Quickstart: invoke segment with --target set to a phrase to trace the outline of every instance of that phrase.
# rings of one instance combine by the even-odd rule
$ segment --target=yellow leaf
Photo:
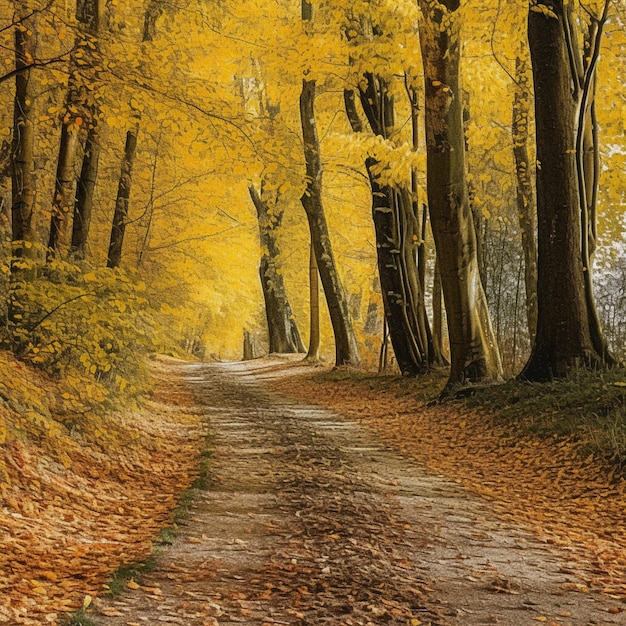
[[[85,595],[83,602],[83,608],[86,609],[91,605],[93,600],[92,596],[88,595]]]
[[[127,586],[129,589],[136,590],[140,588],[140,585],[137,583],[132,579],[128,581]]]

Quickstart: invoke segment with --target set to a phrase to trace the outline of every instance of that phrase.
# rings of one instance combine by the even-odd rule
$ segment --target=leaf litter
[[[74,450],[72,470],[37,460],[28,445],[12,443],[10,463],[22,469],[24,480],[12,468],[10,488],[3,484],[0,624],[55,624],[64,611],[93,607],[98,626],[169,623],[196,626],[238,624],[429,625],[502,623],[511,626],[539,621],[554,624],[618,624],[623,616],[623,579],[618,550],[623,544],[617,519],[610,526],[601,496],[618,498],[624,490],[591,462],[579,463],[563,443],[521,442],[521,457],[513,435],[485,427],[481,417],[454,407],[425,407],[397,388],[382,393],[361,382],[311,381],[311,369],[271,358],[245,365],[157,364],[154,371],[162,383],[149,412],[126,416],[140,443],[112,454],[84,445],[80,459]],[[103,583],[120,563],[137,561],[150,554],[150,543],[168,520],[179,494],[194,479],[203,432],[200,419],[214,431],[216,451],[211,472],[211,489],[200,496],[174,545],[157,556],[157,569],[127,583],[126,592],[119,598],[103,596]],[[562,519],[551,509],[533,511],[556,498],[557,508],[570,499],[594,499],[595,507],[582,508],[593,520],[576,527],[576,504],[563,507]],[[535,500],[516,491],[527,481],[544,492]],[[445,476],[482,496],[474,502],[449,480]],[[508,563],[485,560],[485,554],[507,555]],[[505,544],[485,553],[497,534]],[[558,490],[550,483],[552,467],[557,466]],[[590,468],[596,471],[588,482],[580,480]],[[533,573],[546,571],[545,579],[532,580]],[[579,491],[560,493],[571,482]],[[518,520],[533,533],[516,530]],[[330,406],[349,420],[319,407]],[[572,463],[576,480],[566,480]],[[602,559],[592,548],[603,545]],[[32,496],[24,485],[37,485]],[[419,459],[415,467],[404,457]]]
[[[577,583],[577,590],[599,590],[622,602],[626,601],[626,527],[623,520],[626,507],[626,481],[616,473],[616,468],[590,456],[584,459],[577,454],[577,441],[564,438],[539,439],[521,435],[492,420],[488,416],[455,403],[428,405],[411,391],[412,380],[392,379],[386,385],[373,387],[368,380],[347,377],[337,381],[312,374],[309,368],[293,367],[293,375],[275,384],[276,388],[302,400],[317,402],[367,426],[381,439],[408,456],[417,460],[432,472],[443,475],[488,500],[491,509],[500,519],[523,525],[548,545],[568,555],[577,576],[583,584]]]
[[[157,568],[144,576],[139,588],[118,598],[96,599],[99,626],[133,626],[140,623],[169,623],[193,626],[246,624],[252,626],[282,624],[346,626],[384,624],[425,625],[502,623],[511,626],[541,622],[564,625],[619,624],[624,605],[618,592],[608,596],[595,591],[617,591],[586,580],[589,563],[578,560],[583,557],[520,527],[510,501],[495,507],[496,479],[490,477],[488,464],[479,479],[493,481],[487,498],[474,496],[456,484],[463,481],[460,466],[450,461],[451,480],[408,459],[414,452],[395,453],[402,440],[379,443],[384,430],[372,417],[371,428],[337,415],[339,411],[353,418],[380,409],[379,398],[357,385],[337,393],[343,383],[311,381],[310,368],[269,357],[244,364],[185,365],[196,388],[197,402],[214,435],[215,452],[211,468],[212,487],[192,507],[192,516],[172,547],[157,557]],[[395,396],[382,399],[385,407],[400,405],[405,420],[412,410]],[[442,457],[453,454],[454,440],[452,430],[444,437]],[[475,442],[465,444],[477,455],[481,449]],[[336,413],[319,406],[335,402]],[[465,415],[458,417],[465,430],[470,421]]]
[[[161,361],[152,365],[153,376],[159,380],[156,394],[142,410],[110,416],[105,437],[100,440],[75,434],[49,440],[43,436],[15,437],[0,448],[0,455],[7,474],[0,482],[0,623],[37,626],[56,622],[64,614],[81,608],[86,599],[102,593],[104,583],[118,566],[150,555],[155,535],[171,521],[171,513],[183,489],[187,488],[196,475],[203,436],[198,417],[191,411],[193,404],[187,389]],[[53,394],[49,382],[42,378],[39,382],[39,394]],[[5,422],[16,422],[20,416],[3,408]],[[62,446],[67,463],[59,462],[54,445]]]

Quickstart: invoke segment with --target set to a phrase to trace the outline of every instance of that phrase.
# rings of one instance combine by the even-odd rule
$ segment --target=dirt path
[[[280,374],[261,362],[243,364],[189,364],[172,366],[182,368],[215,439],[211,489],[201,494],[174,545],[157,556],[157,569],[143,578],[142,586],[117,597],[98,601],[95,619],[99,626],[132,626],[165,623],[198,626],[245,624],[257,626],[282,624],[347,626],[380,624],[473,626],[481,624],[528,625],[538,622],[569,625],[622,624],[616,601],[604,595],[588,593],[576,577],[571,564],[529,534],[492,517],[485,503],[443,478],[429,475],[420,467],[376,442],[360,425],[317,407],[293,403],[268,390],[262,379]]]

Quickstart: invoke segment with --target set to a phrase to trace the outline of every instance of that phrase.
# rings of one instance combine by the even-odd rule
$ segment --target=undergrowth
[[[368,385],[370,389],[402,396],[408,394],[420,401],[428,402],[436,398],[447,379],[447,372],[444,368],[434,369],[415,378],[401,377],[396,374],[381,374],[353,369],[337,368],[330,371],[320,373],[313,376],[313,380],[328,380],[340,382],[349,380]]]
[[[96,623],[90,616],[85,608],[81,608],[80,610],[68,616],[61,622],[61,626],[97,626]]]
[[[157,542],[160,545],[172,545],[176,538],[179,526],[190,517],[193,504],[197,497],[199,491],[207,491],[210,487],[210,462],[213,452],[211,446],[213,439],[211,435],[207,435],[205,447],[201,454],[199,471],[198,475],[189,488],[183,492],[173,513],[172,525],[162,529]]]
[[[121,565],[112,575],[106,586],[110,595],[120,595],[127,587],[130,582],[140,583],[144,574],[154,571],[156,564],[156,559],[154,555],[140,562]]]
[[[0,301],[0,399],[12,413],[0,417],[0,444],[25,437],[34,437],[44,448],[50,448],[65,466],[71,464],[61,443],[63,437],[77,435],[102,444],[105,449],[127,436],[108,418],[117,409],[132,410],[150,388],[146,364],[149,354],[164,351],[172,353],[157,321],[156,309],[147,298],[145,286],[138,277],[120,269],[95,268],[84,262],[13,260],[13,267],[5,249],[0,260],[0,288],[8,296]],[[0,484],[6,478],[0,459]]]
[[[586,456],[591,454],[626,468],[626,373],[621,367],[612,370],[596,372],[579,369],[574,371],[565,379],[546,383],[531,383],[512,380],[500,385],[477,388],[473,394],[462,401],[466,406],[483,410],[499,423],[514,427],[518,431],[542,438],[555,437],[568,437],[578,441],[580,453]]]

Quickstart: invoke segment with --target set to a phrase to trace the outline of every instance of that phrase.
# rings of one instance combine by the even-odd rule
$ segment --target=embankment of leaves
[[[93,386],[92,395],[105,394],[101,384],[78,375],[54,376],[21,362],[8,352],[0,352],[0,622],[18,625],[55,624],[64,613],[79,610],[86,598],[105,592],[104,583],[118,566],[148,557],[161,529],[172,523],[172,513],[183,492],[197,478],[204,438],[192,397],[173,367],[158,359],[150,364],[150,375],[155,385],[152,396],[121,411],[104,410],[97,396],[88,403],[85,382]]]
[[[371,428],[381,439],[422,464],[431,471],[445,476],[489,501],[491,509],[505,521],[531,529],[549,545],[568,552],[573,570],[589,589],[597,589],[626,600],[626,530],[623,524],[623,512],[626,508],[626,484],[620,459],[624,425],[622,371],[599,375],[576,372],[570,380],[543,386],[513,382],[483,389],[468,398],[442,403],[432,402],[445,383],[445,374],[437,373],[415,380],[340,372],[315,374],[300,366],[292,366],[293,374],[273,383],[286,394],[328,407]]]

